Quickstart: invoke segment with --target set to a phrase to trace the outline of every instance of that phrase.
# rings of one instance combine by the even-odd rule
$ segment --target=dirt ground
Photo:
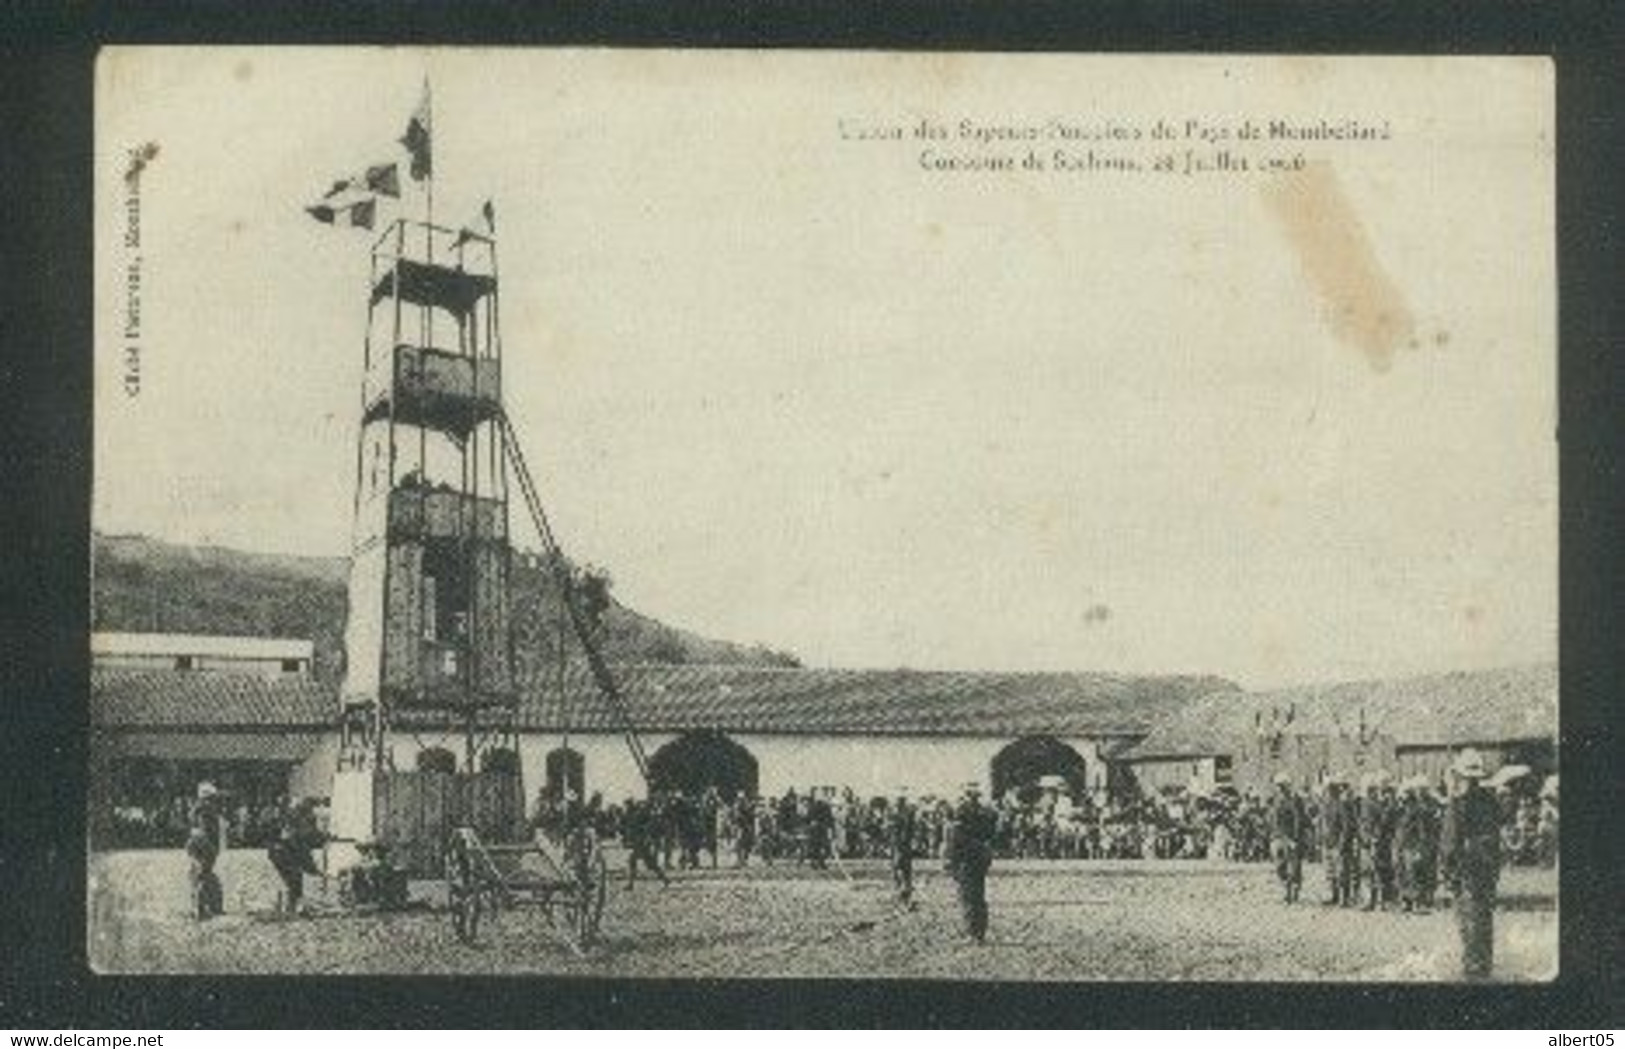
[[[847,977],[1054,980],[1332,980],[1421,981],[1454,979],[1459,963],[1454,917],[1447,910],[1423,916],[1322,908],[1318,869],[1311,872],[1302,904],[1284,906],[1267,866],[1198,861],[1140,861],[997,863],[988,881],[992,921],[988,942],[978,946],[960,934],[953,885],[930,860],[918,864],[916,910],[895,908],[884,863],[865,862],[819,872],[785,866],[679,873],[667,888],[641,880],[631,893],[619,882],[621,854],[611,852],[612,882],[599,945],[584,957],[572,952],[536,908],[508,910],[485,923],[476,946],[459,944],[432,885],[413,886],[421,909],[389,914],[344,914],[311,878],[312,915],[288,920],[273,913],[279,884],[261,851],[228,852],[219,863],[228,913],[202,924],[187,918],[186,862],[180,851],[117,851],[91,857],[89,959],[100,972],[560,974],[635,977]],[[1504,875],[1495,931],[1497,979],[1549,980],[1557,968],[1556,873],[1518,869]]]

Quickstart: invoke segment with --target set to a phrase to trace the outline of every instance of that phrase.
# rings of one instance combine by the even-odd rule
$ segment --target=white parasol
[[[1486,785],[1495,788],[1501,787],[1509,784],[1514,780],[1527,775],[1531,772],[1530,766],[1525,765],[1512,764],[1503,766],[1494,773],[1487,781]]]

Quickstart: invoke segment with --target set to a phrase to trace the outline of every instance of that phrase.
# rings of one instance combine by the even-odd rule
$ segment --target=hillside
[[[179,545],[143,537],[94,534],[93,539],[92,625],[95,630],[192,633],[310,638],[315,644],[317,676],[334,680],[341,674],[348,563],[344,558],[259,554],[216,547]],[[705,638],[667,625],[612,601],[603,623],[606,658],[617,663],[697,663],[784,666],[799,665],[789,653]],[[558,637],[550,625],[559,620],[558,593],[550,576],[516,558],[513,594],[521,677],[539,675],[552,660]],[[567,649],[571,659],[580,657],[573,643]]]

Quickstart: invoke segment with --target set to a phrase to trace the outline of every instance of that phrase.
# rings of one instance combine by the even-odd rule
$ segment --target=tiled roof
[[[1211,755],[1229,752],[1235,739],[1252,737],[1261,729],[1276,725],[1284,735],[1333,736],[1361,729],[1391,737],[1398,746],[1446,746],[1552,737],[1557,733],[1558,672],[1554,664],[1437,674],[1396,679],[1314,685],[1250,693],[1233,693],[1199,698],[1158,723],[1149,736],[1125,756],[1130,760]]]
[[[618,669],[617,677],[633,720],[641,730],[712,728],[742,732],[806,734],[919,734],[1003,736],[1037,734],[1136,735],[1146,733],[1154,722],[1197,696],[1235,687],[1217,678],[1189,676],[1138,677],[1088,673],[1004,673],[889,670],[816,670],[738,666],[639,666]],[[612,729],[619,724],[584,672],[567,674],[565,700],[545,681],[521,708],[521,725],[541,729]]]
[[[318,730],[296,731],[267,729],[249,730],[231,728],[202,730],[119,730],[102,736],[112,754],[124,757],[154,758],[173,761],[303,761],[317,751],[324,735]]]
[[[337,708],[336,691],[329,685],[299,676],[266,677],[222,672],[91,668],[91,722],[100,727],[131,728],[196,728],[255,727],[314,728],[336,723]]]
[[[616,675],[635,726],[646,731],[710,728],[727,731],[795,734],[1080,735],[1139,735],[1196,696],[1235,688],[1218,678],[1190,676],[1136,677],[1101,674],[789,669],[734,666],[652,666],[618,667]],[[99,725],[123,727],[306,726],[332,723],[336,709],[336,690],[330,685],[299,678],[272,679],[203,672],[103,670],[93,671],[92,719]],[[620,723],[583,668],[570,669],[562,698],[554,681],[542,679],[524,693],[518,726],[536,730],[618,731]]]

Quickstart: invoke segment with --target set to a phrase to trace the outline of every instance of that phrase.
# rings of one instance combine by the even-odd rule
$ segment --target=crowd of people
[[[173,848],[181,846],[187,839],[191,829],[196,798],[187,793],[175,792],[163,797],[152,796],[111,805],[106,822],[98,828],[98,845],[114,848]],[[218,805],[226,836],[225,845],[232,848],[254,848],[267,846],[276,838],[290,800],[286,796],[266,799],[232,799],[229,788],[221,792],[224,800]]]
[[[580,803],[573,795],[537,797],[534,822],[545,830],[584,819],[601,837],[644,846],[660,871],[783,863],[822,867],[835,860],[887,859],[898,847],[896,821],[899,810],[908,810],[908,849],[915,858],[944,860],[957,800],[900,789],[892,796],[859,796],[850,789],[791,789],[774,796],[739,795],[730,799],[713,787],[698,791],[655,790],[647,799],[607,803],[599,793]],[[992,822],[991,847],[995,860],[1200,859],[1263,863],[1272,860],[1272,798],[1224,788],[1205,796],[1178,790],[1097,799],[1087,792],[1027,786],[984,803]],[[1354,784],[1332,774],[1316,790],[1295,795],[1303,811],[1298,847],[1304,862],[1323,862],[1327,853],[1371,854],[1390,851],[1403,823],[1405,842],[1434,836],[1446,798],[1440,787],[1415,778],[1399,785],[1387,773],[1374,773]],[[1551,864],[1556,858],[1558,821],[1555,790],[1534,794],[1505,789],[1497,793],[1506,863]]]

